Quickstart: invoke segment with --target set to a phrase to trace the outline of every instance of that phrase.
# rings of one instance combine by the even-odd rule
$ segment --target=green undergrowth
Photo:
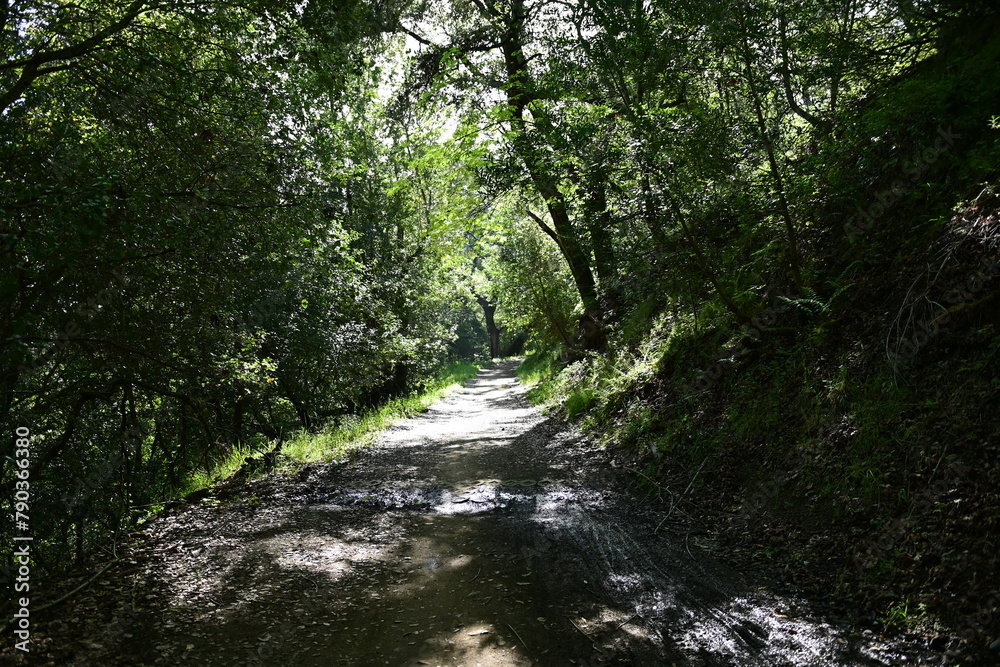
[[[242,467],[247,459],[252,457],[269,445],[262,441],[259,447],[249,446],[234,448],[218,461],[209,469],[196,470],[189,477],[178,493],[178,497],[185,497],[211,488],[215,485],[235,475]]]
[[[835,346],[810,334],[815,327],[806,322],[800,336],[765,339],[749,352],[732,339],[740,334],[718,322],[715,335],[707,336],[689,321],[660,314],[638,338],[620,341],[615,353],[593,354],[572,362],[560,361],[558,349],[537,350],[528,355],[519,374],[534,385],[528,397],[548,410],[555,410],[598,435],[603,444],[636,458],[647,474],[684,471],[690,476],[701,467],[731,468],[744,493],[755,493],[760,486],[769,488],[767,501],[795,498],[831,502],[834,514],[862,511],[891,514],[908,509],[910,494],[903,481],[908,470],[934,464],[942,455],[942,444],[934,438],[941,414],[940,393],[950,391],[954,397],[990,389],[969,382],[984,360],[967,362],[968,370],[944,379],[948,384],[916,383],[906,370],[893,368],[881,352],[861,340]],[[991,342],[984,340],[984,351],[988,356]]]
[[[351,415],[332,426],[317,433],[300,432],[283,446],[282,453],[290,462],[339,461],[346,459],[352,451],[371,445],[382,431],[396,420],[412,416],[424,411],[431,405],[462,385],[477,374],[480,366],[466,362],[459,362],[448,367],[437,376],[426,383],[423,389],[408,396],[394,399],[380,407],[360,415]]]
[[[551,380],[561,367],[560,358],[563,350],[556,345],[551,347],[540,347],[529,349],[525,358],[517,369],[517,376],[524,385],[533,385],[527,395],[530,400],[537,404],[546,404],[554,397],[556,389]]]
[[[760,246],[753,230],[765,228],[750,209],[724,266],[741,267],[723,278],[739,308],[765,322],[766,334],[738,325],[716,295],[671,303],[671,289],[641,291],[663,297],[636,301],[609,326],[607,348],[599,353],[563,355],[557,350],[537,350],[526,360],[524,374],[536,384],[528,397],[588,429],[639,474],[636,481],[670,491],[671,502],[697,513],[764,561],[788,570],[790,579],[840,596],[842,606],[884,628],[909,628],[939,619],[981,647],[1000,637],[1000,618],[992,585],[1000,576],[995,537],[980,537],[1000,528],[1000,438],[996,407],[1000,378],[1000,270],[996,266],[1000,125],[993,102],[1000,87],[1000,71],[994,66],[1000,40],[993,21],[961,27],[978,39],[965,39],[876,90],[852,110],[858,120],[817,150],[818,186],[798,201],[810,257],[803,267],[803,287],[790,291],[776,254],[743,251]],[[970,98],[963,95],[968,81],[975,81]]]
[[[421,389],[406,396],[393,399],[379,407],[358,415],[348,415],[314,433],[304,430],[294,433],[281,447],[277,462],[279,470],[293,470],[306,463],[344,461],[356,450],[373,444],[380,433],[395,421],[421,413],[434,403],[461,386],[479,372],[480,365],[467,362],[455,362],[424,383]],[[240,470],[256,470],[252,464],[255,456],[259,456],[266,447],[248,447],[235,450],[209,471],[201,471],[192,476],[180,495],[184,496],[210,487],[233,476]],[[277,443],[271,442],[269,449]]]

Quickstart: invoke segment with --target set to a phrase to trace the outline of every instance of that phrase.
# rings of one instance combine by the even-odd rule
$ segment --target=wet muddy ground
[[[105,618],[89,639],[79,640],[64,664],[139,665],[435,665],[455,667],[599,665],[943,665],[941,659],[914,647],[891,645],[874,635],[858,636],[812,615],[808,601],[773,593],[771,582],[732,570],[723,554],[684,529],[661,523],[663,514],[630,499],[628,473],[620,473],[604,453],[558,421],[544,416],[526,402],[512,363],[500,363],[418,417],[402,421],[347,465],[310,465],[295,478],[273,477],[246,485],[220,502],[199,503],[161,518],[149,531],[149,540],[123,571],[133,584],[116,588],[117,601],[95,601],[94,618]],[[64,617],[45,626],[43,640],[53,643],[72,620]]]

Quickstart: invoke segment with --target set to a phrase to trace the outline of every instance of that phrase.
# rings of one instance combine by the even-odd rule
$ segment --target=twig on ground
[[[108,563],[90,578],[69,592],[57,599],[33,610],[35,613],[43,611],[53,607],[67,600],[90,585],[121,559],[117,558]]]
[[[948,444],[947,442],[939,458],[937,463],[928,480],[927,484],[929,485],[934,478],[947,452],[948,448]]]
[[[680,497],[676,499],[672,494],[671,499],[671,506],[667,513],[653,532],[654,536],[678,507],[679,502],[685,497],[692,487],[708,459],[706,456],[703,461]]]
[[[667,488],[639,470],[632,468],[624,468],[628,471],[638,475],[653,485],[656,489],[656,494],[658,498],[662,499],[663,493],[665,492],[673,498],[673,494]]]
[[[585,637],[594,645],[596,646],[597,642],[589,635],[577,625],[573,619],[568,616],[566,617],[577,631],[581,633]]]
[[[512,626],[508,623],[507,625],[518,639],[524,647],[525,649],[530,651],[523,639]]]
[[[615,628],[611,633],[612,635],[619,631],[623,627],[628,624],[638,616],[638,614],[633,614],[631,617],[624,621]]]
[[[704,466],[708,459],[707,455],[698,469],[683,493],[681,494],[681,498],[685,497],[690,490]]]

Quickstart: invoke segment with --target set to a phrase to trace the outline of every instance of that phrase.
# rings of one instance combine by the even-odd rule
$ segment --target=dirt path
[[[869,638],[852,638],[838,628],[811,618],[804,602],[768,593],[765,583],[740,576],[684,535],[657,529],[658,517],[628,500],[614,469],[600,451],[529,405],[513,373],[516,364],[501,363],[419,416],[400,423],[348,466],[312,466],[296,479],[263,480],[218,504],[203,503],[161,519],[151,531],[151,542],[131,566],[134,586],[119,588],[115,609],[93,614],[105,618],[98,632],[69,655],[67,664],[503,666],[615,665],[865,665],[940,664],[925,656]],[[59,632],[58,622],[43,629],[52,638]]]

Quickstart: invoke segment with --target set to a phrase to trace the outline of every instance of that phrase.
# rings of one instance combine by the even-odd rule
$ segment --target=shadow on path
[[[632,500],[600,451],[573,431],[527,404],[509,362],[481,372],[467,387],[385,433],[377,445],[346,466],[313,467],[304,480],[271,480],[247,487],[247,498],[221,507],[199,506],[158,522],[156,544],[177,546],[172,553],[160,549],[146,575],[157,580],[165,594],[155,614],[145,612],[100,664],[253,665],[440,665],[473,667],[539,665],[866,665],[937,664],[904,648],[858,640],[839,628],[811,617],[805,601],[769,594],[765,582],[750,581],[681,536],[657,530],[657,516]]]

